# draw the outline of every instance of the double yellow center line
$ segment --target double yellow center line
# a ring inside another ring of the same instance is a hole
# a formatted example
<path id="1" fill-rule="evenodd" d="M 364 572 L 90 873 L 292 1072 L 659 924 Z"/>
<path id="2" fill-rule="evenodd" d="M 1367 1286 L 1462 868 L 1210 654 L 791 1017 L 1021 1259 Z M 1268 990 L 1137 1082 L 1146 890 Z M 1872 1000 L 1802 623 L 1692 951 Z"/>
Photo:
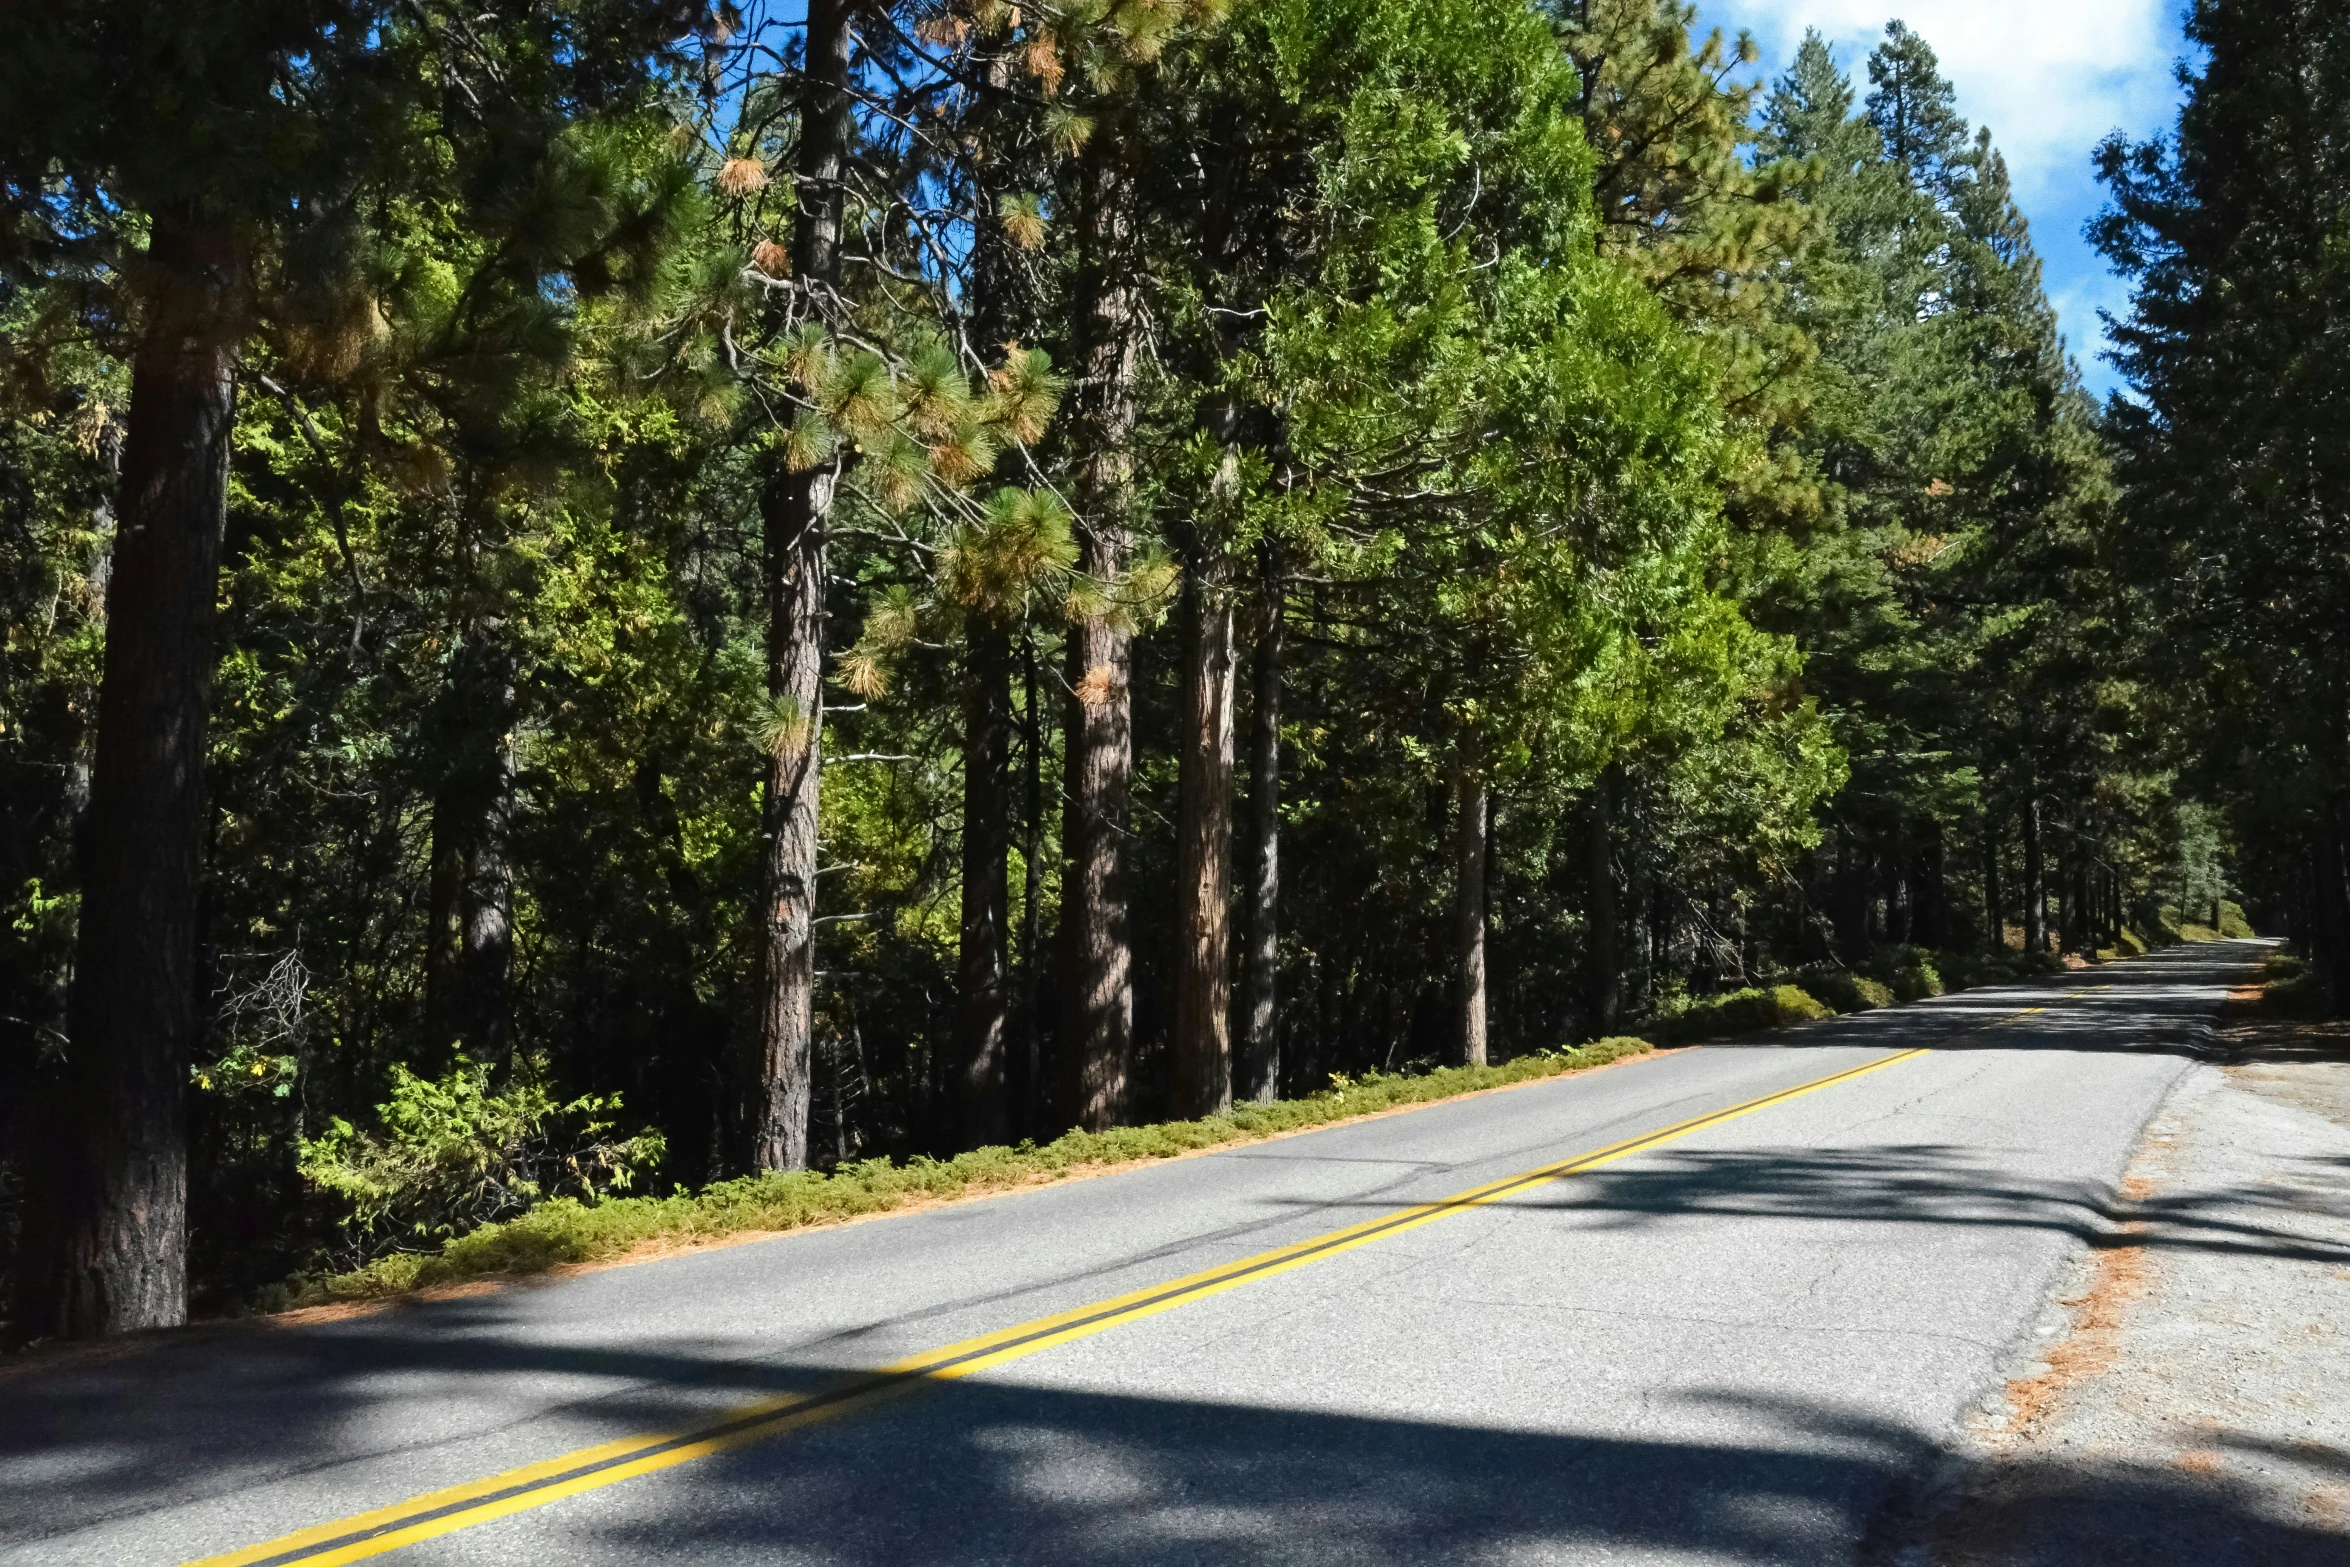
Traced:
<path id="1" fill-rule="evenodd" d="M 1461 1212 L 1492 1204 L 1569 1176 L 1591 1171 L 1717 1126 L 1925 1055 L 1930 1049 L 1921 1045 L 1583 1154 L 1214 1268 L 919 1354 L 813 1392 L 791 1394 L 744 1406 L 682 1431 L 638 1435 L 579 1450 L 192 1563 L 191 1567 L 326 1567 L 361 1560 L 568 1497 L 788 1433 L 923 1385 L 949 1381 L 1341 1254 Z M 2046 1009 L 2035 1006 L 1976 1027 L 1987 1030 Z"/>

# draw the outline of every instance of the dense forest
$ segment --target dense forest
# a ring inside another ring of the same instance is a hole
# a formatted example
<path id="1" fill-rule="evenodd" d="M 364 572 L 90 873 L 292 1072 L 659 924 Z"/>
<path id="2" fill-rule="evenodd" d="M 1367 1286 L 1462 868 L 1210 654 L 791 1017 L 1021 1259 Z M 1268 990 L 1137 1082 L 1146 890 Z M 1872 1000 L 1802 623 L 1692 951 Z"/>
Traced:
<path id="1" fill-rule="evenodd" d="M 1811 36 L 1775 77 L 1680 0 L 473 0 L 0 0 L 0 899 L 0 1251 L 15 1336 L 98 1334 L 243 1308 L 288 1276 L 439 1238 L 545 1195 L 660 1189 L 1211 1113 L 1358 1075 L 1502 1058 L 1643 1028 L 1754 985 L 1864 998 L 2109 957 L 2244 919 L 2301 941 L 2350 1002 L 2350 450 L 2342 443 L 2347 19 L 2316 0 L 2198 0 L 2176 133 L 2102 148 L 2099 245 L 2136 291 L 2113 336 L 2129 390 L 2102 408 L 2082 389 L 1992 133 L 1966 123 L 1926 41 L 1896 21 L 1860 61 Z M 459 1197 L 419 1208 L 414 1189 L 455 1167 Z"/>

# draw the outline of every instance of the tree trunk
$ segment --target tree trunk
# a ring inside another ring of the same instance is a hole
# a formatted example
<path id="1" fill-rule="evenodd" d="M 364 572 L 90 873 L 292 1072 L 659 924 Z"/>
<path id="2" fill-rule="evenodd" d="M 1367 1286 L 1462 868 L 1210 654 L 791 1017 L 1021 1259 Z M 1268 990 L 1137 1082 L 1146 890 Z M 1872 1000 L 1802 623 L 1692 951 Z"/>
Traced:
<path id="1" fill-rule="evenodd" d="M 765 538 L 766 682 L 774 719 L 763 801 L 755 1038 L 746 1120 L 752 1168 L 761 1172 L 805 1169 L 808 1157 L 821 744 L 827 524 L 837 481 L 837 469 L 772 473 L 760 492 Z M 823 286 L 837 278 L 842 181 L 851 131 L 847 88 L 852 47 L 847 0 L 810 0 L 805 57 L 809 87 L 797 164 L 796 273 L 808 285 Z"/>
<path id="2" fill-rule="evenodd" d="M 1269 1104 L 1277 1097 L 1280 1072 L 1278 1028 L 1280 775 L 1280 737 L 1285 590 L 1272 544 L 1262 546 L 1252 693 L 1249 886 L 1247 890 L 1248 946 L 1238 1095 L 1245 1100 Z"/>
<path id="3" fill-rule="evenodd" d="M 2314 919 L 2318 938 L 2312 956 L 2328 981 L 2336 1017 L 2350 1015 L 2350 853 L 2345 853 L 2345 800 L 2337 798 L 2326 801 L 2320 834 Z"/>
<path id="4" fill-rule="evenodd" d="M 194 1032 L 206 734 L 214 655 L 211 642 L 235 405 L 235 362 L 245 282 L 244 259 L 232 237 L 159 213 L 149 243 L 149 323 L 134 358 L 86 835 L 65 1086 L 77 1132 L 62 1148 L 44 1326 L 61 1336 L 86 1336 L 177 1324 L 186 1316 L 187 1083 Z"/>
<path id="5" fill-rule="evenodd" d="M 1041 907 L 1041 842 L 1043 823 L 1042 767 L 1043 727 L 1036 654 L 1030 633 L 1022 633 L 1023 710 L 1021 717 L 1023 788 L 1022 840 L 1023 890 L 1019 947 L 1019 991 L 1007 1069 L 1013 1135 L 1026 1135 L 1044 1129 L 1041 1124 L 1043 1073 L 1039 1057 L 1040 993 L 1038 925 Z"/>
<path id="6" fill-rule="evenodd" d="M 1474 737 L 1463 737 L 1461 754 L 1456 763 L 1456 934 L 1458 958 L 1458 1038 L 1463 1062 L 1475 1066 L 1486 1065 L 1488 1032 L 1487 1003 L 1485 870 L 1489 799 L 1488 786 Z"/>
<path id="7" fill-rule="evenodd" d="M 430 939 L 426 968 L 426 1014 L 434 1048 L 446 1046 L 484 1063 L 503 1063 L 510 1048 L 508 989 L 511 967 L 513 869 L 507 845 L 517 761 L 511 732 L 517 719 L 517 686 L 511 659 L 495 646 L 501 629 L 494 621 L 469 628 L 453 660 L 438 736 L 443 770 L 433 800 L 428 894 Z"/>
<path id="8" fill-rule="evenodd" d="M 1984 890 L 1987 930 L 1987 950 L 1996 956 L 2005 953 L 2004 923 L 2004 904 L 2001 893 L 2000 876 L 2001 847 L 1998 836 L 1996 817 L 1987 815 L 1984 822 L 1985 835 Z"/>
<path id="9" fill-rule="evenodd" d="M 1173 1039 L 1178 1115 L 1195 1118 L 1224 1113 L 1232 1103 L 1230 1032 L 1231 988 L 1230 871 L 1233 807 L 1235 664 L 1233 607 L 1227 565 L 1220 553 L 1207 550 L 1187 575 L 1184 596 L 1183 726 L 1178 763 L 1177 959 L 1174 1000 Z"/>
<path id="10" fill-rule="evenodd" d="M 2045 952 L 2047 945 L 2045 877 L 2041 837 L 2040 802 L 2036 796 L 2027 802 L 2022 815 L 2024 858 L 2023 902 L 2025 951 L 2035 954 Z"/>
<path id="11" fill-rule="evenodd" d="M 1073 624 L 1067 636 L 1069 702 L 1065 736 L 1067 792 L 1064 810 L 1063 965 L 1059 1046 L 1065 1116 L 1087 1130 L 1108 1129 L 1124 1115 L 1132 1049 L 1132 967 L 1123 866 L 1131 777 L 1131 632 L 1125 616 L 1115 612 Z M 1079 214 L 1078 323 L 1080 386 L 1071 441 L 1086 457 L 1078 472 L 1080 569 L 1107 585 L 1123 577 L 1130 554 L 1139 304 L 1130 255 L 1131 193 L 1120 133 L 1105 124 L 1087 142 Z"/>
<path id="12" fill-rule="evenodd" d="M 1911 921 L 1912 940 L 1919 945 L 1939 949 L 1950 946 L 1950 923 L 1945 873 L 1943 829 L 1939 821 L 1930 824 L 1926 838 L 1918 851 L 1913 878 Z"/>
<path id="13" fill-rule="evenodd" d="M 958 1057 L 959 1142 L 964 1149 L 1005 1142 L 1008 1128 L 1005 1070 L 1009 823 L 1010 642 L 1005 628 L 975 613 L 967 623 L 963 748 L 964 785 L 959 980 Z"/>
<path id="14" fill-rule="evenodd" d="M 1623 773 L 1619 764 L 1609 764 L 1594 781 L 1587 831 L 1589 996 L 1595 1035 L 1604 1035 L 1615 1027 L 1621 1010 L 1621 962 L 1614 864 L 1614 799 Z"/>

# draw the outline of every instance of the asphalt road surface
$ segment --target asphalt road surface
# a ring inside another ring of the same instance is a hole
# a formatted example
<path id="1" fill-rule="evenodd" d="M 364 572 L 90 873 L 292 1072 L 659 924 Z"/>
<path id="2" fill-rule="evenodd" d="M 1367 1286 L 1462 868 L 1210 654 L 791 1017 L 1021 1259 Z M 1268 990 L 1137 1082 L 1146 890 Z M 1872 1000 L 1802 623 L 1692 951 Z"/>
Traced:
<path id="1" fill-rule="evenodd" d="M 2099 1235 L 2140 1130 L 2209 1038 L 2209 1021 L 2259 949 L 2231 943 L 1699 1049 L 1091 1180 L 323 1324 L 197 1331 L 123 1353 L 0 1374 L 0 1561 L 37 1564 L 223 1562 L 1005 1564 L 1338 1563 L 1832 1563 L 1880 1557 L 1966 1411 L 1997 1389 L 2072 1256 Z"/>

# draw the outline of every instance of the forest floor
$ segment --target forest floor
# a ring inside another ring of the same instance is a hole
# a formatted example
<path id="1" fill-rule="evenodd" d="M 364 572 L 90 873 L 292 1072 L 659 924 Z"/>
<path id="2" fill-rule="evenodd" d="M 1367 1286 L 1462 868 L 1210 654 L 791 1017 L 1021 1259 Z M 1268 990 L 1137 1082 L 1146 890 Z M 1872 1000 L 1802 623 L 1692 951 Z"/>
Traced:
<path id="1" fill-rule="evenodd" d="M 2350 1021 L 2310 1022 L 2266 1014 L 2254 990 L 2237 992 L 2208 1058 L 2185 1075 L 2149 1127 L 2109 1230 L 2093 1244 L 2043 1327 L 2040 1348 L 1971 1431 L 1975 1442 L 1925 1532 L 1894 1557 L 1904 1567 L 2046 1567 L 2077 1563 L 2257 1564 L 2350 1562 L 2350 1172 Z M 2168 1221 L 2190 1210 L 2200 1217 L 2194 1237 Z"/>

